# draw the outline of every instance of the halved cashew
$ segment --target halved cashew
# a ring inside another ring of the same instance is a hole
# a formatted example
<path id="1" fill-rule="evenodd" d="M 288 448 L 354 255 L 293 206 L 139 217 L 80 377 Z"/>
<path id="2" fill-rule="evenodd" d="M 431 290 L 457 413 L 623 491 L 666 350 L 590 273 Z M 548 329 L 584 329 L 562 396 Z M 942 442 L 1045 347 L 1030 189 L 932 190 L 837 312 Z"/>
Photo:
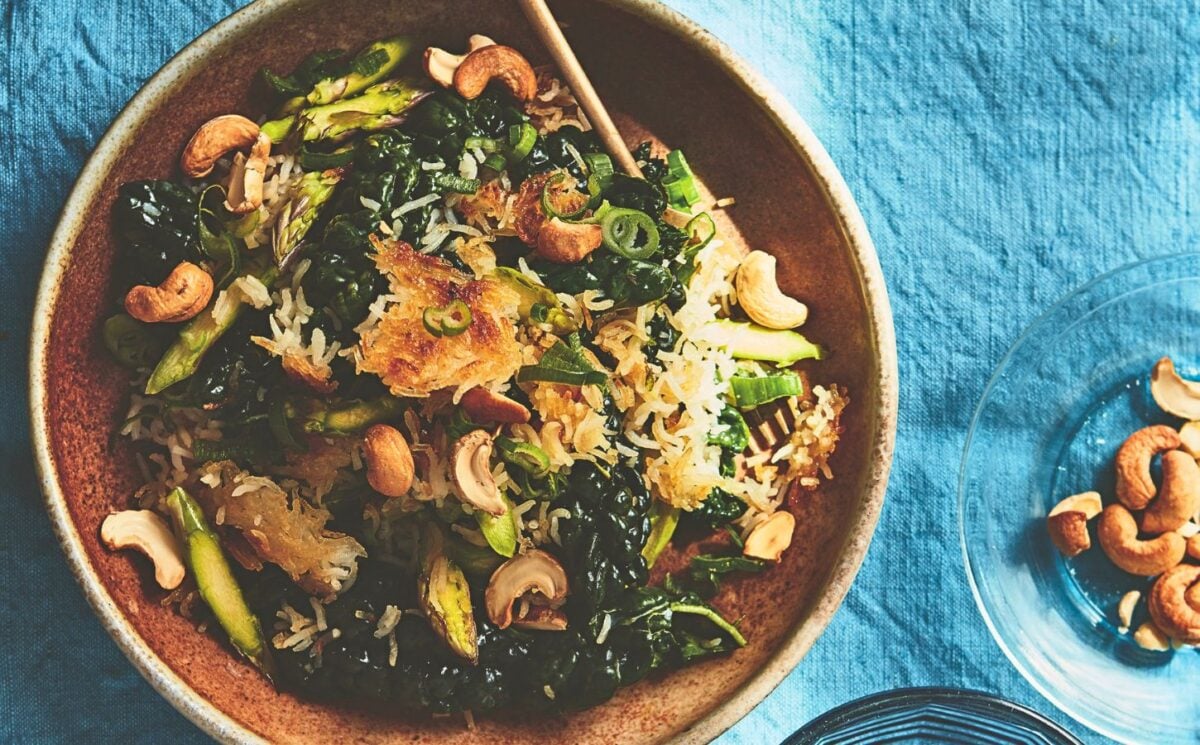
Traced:
<path id="1" fill-rule="evenodd" d="M 531 413 L 525 406 L 510 398 L 482 387 L 475 387 L 466 392 L 459 402 L 473 422 L 494 422 L 506 424 L 526 423 L 530 421 Z"/>
<path id="2" fill-rule="evenodd" d="M 503 515 L 508 509 L 491 472 L 490 459 L 493 447 L 492 437 L 485 430 L 475 430 L 462 437 L 454 444 L 451 455 L 451 476 L 456 495 L 464 502 L 495 516 Z"/>
<path id="3" fill-rule="evenodd" d="M 405 496 L 411 487 L 414 475 L 414 460 L 408 444 L 404 436 L 394 427 L 384 424 L 375 424 L 366 430 L 363 441 L 364 455 L 367 462 L 367 481 L 374 490 L 388 497 L 395 498 Z"/>
<path id="4" fill-rule="evenodd" d="M 1074 495 L 1066 498 L 1053 507 L 1047 517 L 1048 530 L 1055 546 L 1067 557 L 1074 557 L 1092 547 L 1087 525 L 1088 521 L 1101 513 L 1102 505 L 1100 494 L 1093 491 Z"/>
<path id="5" fill-rule="evenodd" d="M 427 48 L 424 55 L 425 71 L 433 81 L 446 88 L 451 87 L 454 83 L 454 73 L 466 58 L 467 54 L 483 47 L 496 45 L 492 39 L 484 35 L 476 34 L 469 37 L 468 42 L 468 53 L 461 55 L 456 55 L 439 48 L 433 47 Z"/>
<path id="6" fill-rule="evenodd" d="M 1121 569 L 1132 574 L 1144 576 L 1155 576 L 1179 564 L 1183 559 L 1186 541 L 1176 532 L 1167 532 L 1148 540 L 1139 540 L 1137 524 L 1132 514 L 1123 505 L 1113 504 L 1104 509 L 1099 518 L 1098 529 L 1099 542 L 1106 555 Z"/>
<path id="7" fill-rule="evenodd" d="M 1141 597 L 1141 593 L 1136 590 L 1131 590 L 1123 595 L 1118 604 L 1117 609 L 1117 614 L 1121 629 L 1123 633 L 1127 632 L 1131 625 L 1132 621 L 1132 617 L 1137 604 Z"/>
<path id="8" fill-rule="evenodd" d="M 157 286 L 139 285 L 130 289 L 124 300 L 124 306 L 128 314 L 138 320 L 148 323 L 166 322 L 171 323 L 186 321 L 198 315 L 207 305 L 212 295 L 214 284 L 210 274 L 194 263 L 183 261 Z"/>
<path id="9" fill-rule="evenodd" d="M 227 191 L 226 207 L 235 214 L 246 214 L 259 208 L 262 204 L 264 179 L 270 153 L 271 141 L 266 135 L 260 133 L 255 141 L 248 158 L 240 152 L 236 154 L 231 170 L 229 185 Z"/>
<path id="10" fill-rule="evenodd" d="M 1144 509 L 1155 496 L 1156 488 L 1150 471 L 1151 461 L 1157 453 L 1177 449 L 1180 445 L 1179 433 L 1171 427 L 1157 425 L 1144 428 L 1135 432 L 1122 444 L 1116 456 L 1116 495 L 1118 500 L 1131 510 Z"/>
<path id="11" fill-rule="evenodd" d="M 1150 391 L 1154 399 L 1165 412 L 1189 420 L 1200 420 L 1200 382 L 1186 381 L 1176 371 L 1173 361 L 1168 357 L 1163 357 L 1156 364 L 1151 373 Z"/>
<path id="12" fill-rule="evenodd" d="M 1166 635 L 1180 642 L 1191 644 L 1200 643 L 1200 608 L 1189 604 L 1189 591 L 1194 587 L 1200 588 L 1197 583 L 1200 578 L 1200 567 L 1188 565 L 1180 565 L 1166 572 L 1155 582 L 1150 591 L 1148 599 L 1148 610 L 1153 621 Z"/>
<path id="13" fill-rule="evenodd" d="M 775 329 L 790 329 L 803 325 L 808 318 L 808 309 L 805 304 L 784 294 L 778 286 L 776 276 L 776 258 L 768 253 L 756 250 L 749 253 L 742 262 L 737 272 L 735 281 L 738 303 L 752 320 L 765 327 Z"/>
<path id="14" fill-rule="evenodd" d="M 1158 533 L 1177 530 L 1191 519 L 1200 505 L 1200 468 L 1193 457 L 1180 450 L 1163 453 L 1161 464 L 1162 472 L 1162 483 L 1154 500 L 1141 516 L 1141 529 L 1148 533 Z"/>
<path id="15" fill-rule="evenodd" d="M 783 552 L 790 546 L 795 526 L 795 517 L 790 513 L 780 509 L 755 527 L 746 539 L 743 548 L 743 554 L 749 557 L 779 562 Z"/>
<path id="16" fill-rule="evenodd" d="M 512 625 L 519 628 L 530 630 L 553 631 L 565 631 L 568 626 L 568 620 L 565 614 L 561 609 L 538 605 L 530 605 L 524 616 L 513 619 Z"/>
<path id="17" fill-rule="evenodd" d="M 453 82 L 455 90 L 467 100 L 478 98 L 493 80 L 500 82 L 520 101 L 530 101 L 537 95 L 537 79 L 533 68 L 520 52 L 508 46 L 494 44 L 471 51 L 454 72 Z"/>
<path id="18" fill-rule="evenodd" d="M 185 147 L 180 162 L 182 171 L 189 177 L 200 178 L 209 174 L 219 158 L 231 151 L 250 147 L 254 145 L 260 133 L 259 126 L 246 117 L 231 114 L 219 116 L 203 124 L 195 133 Z"/>
<path id="19" fill-rule="evenodd" d="M 1143 649 L 1150 651 L 1167 651 L 1171 646 L 1169 637 L 1151 621 L 1146 621 L 1133 633 L 1133 638 L 1136 644 Z"/>
<path id="20" fill-rule="evenodd" d="M 511 625 L 521 625 L 523 619 L 513 620 L 513 605 L 518 599 L 527 594 L 532 605 L 558 609 L 565 601 L 569 591 L 568 579 L 560 563 L 551 555 L 544 551 L 535 549 L 511 558 L 494 571 L 485 592 L 485 603 L 489 618 L 498 628 L 503 629 Z M 561 628 L 557 627 L 557 621 L 552 621 L 541 613 L 534 614 L 526 613 L 531 623 L 542 623 L 543 630 L 561 630 L 566 628 L 564 616 Z"/>
<path id="21" fill-rule="evenodd" d="M 602 242 L 602 229 L 599 224 L 583 223 L 568 223 L 556 217 L 544 222 L 537 236 L 536 251 L 539 256 L 554 263 L 570 264 L 580 262 L 598 248 Z"/>
<path id="22" fill-rule="evenodd" d="M 185 575 L 182 549 L 177 539 L 164 520 L 156 513 L 146 510 L 128 510 L 108 515 L 101 525 L 100 536 L 104 544 L 111 550 L 133 548 L 146 556 L 154 563 L 156 583 L 165 590 L 173 590 L 181 584 Z"/>

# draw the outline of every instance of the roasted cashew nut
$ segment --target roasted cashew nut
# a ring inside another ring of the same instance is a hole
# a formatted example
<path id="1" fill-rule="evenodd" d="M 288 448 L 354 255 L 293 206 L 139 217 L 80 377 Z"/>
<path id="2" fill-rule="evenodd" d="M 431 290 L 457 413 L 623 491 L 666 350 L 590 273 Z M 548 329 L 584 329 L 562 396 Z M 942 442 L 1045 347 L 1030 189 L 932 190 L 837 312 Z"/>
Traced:
<path id="1" fill-rule="evenodd" d="M 467 54 L 456 55 L 436 47 L 430 47 L 425 50 L 424 61 L 426 73 L 433 81 L 446 88 L 453 86 L 455 72 L 466 58 Z M 483 35 L 475 34 L 468 38 L 468 54 L 484 47 L 495 45 L 493 40 Z"/>
<path id="2" fill-rule="evenodd" d="M 1070 496 L 1058 503 L 1047 516 L 1048 529 L 1054 545 L 1067 557 L 1077 556 L 1092 547 L 1087 522 L 1101 513 L 1102 505 L 1100 494 L 1093 491 Z"/>
<path id="3" fill-rule="evenodd" d="M 520 52 L 508 46 L 494 44 L 477 49 L 468 54 L 454 72 L 453 82 L 455 90 L 466 99 L 471 100 L 479 97 L 493 80 L 502 83 L 519 101 L 530 101 L 537 95 L 537 79 L 533 68 Z"/>
<path id="4" fill-rule="evenodd" d="M 182 550 L 174 534 L 160 516 L 148 510 L 128 510 L 111 514 L 102 523 L 100 533 L 101 540 L 111 550 L 133 548 L 148 557 L 154 563 L 156 583 L 164 590 L 173 590 L 181 584 L 185 575 Z"/>
<path id="5" fill-rule="evenodd" d="M 235 214 L 246 214 L 259 208 L 263 200 L 264 179 L 270 153 L 271 141 L 266 135 L 260 133 L 255 141 L 248 158 L 240 152 L 236 154 L 230 174 L 230 180 L 227 192 L 226 207 Z"/>
<path id="6" fill-rule="evenodd" d="M 1137 523 L 1132 514 L 1123 505 L 1111 504 L 1101 513 L 1098 525 L 1098 538 L 1101 547 L 1113 563 L 1123 570 L 1132 574 L 1144 576 L 1156 576 L 1176 566 L 1183 560 L 1187 541 L 1176 532 L 1167 532 L 1148 540 L 1139 540 Z"/>
<path id="7" fill-rule="evenodd" d="M 238 115 L 222 115 L 208 121 L 197 130 L 185 147 L 180 162 L 183 173 L 192 178 L 201 178 L 209 174 L 217 161 L 228 152 L 248 148 L 255 144 L 260 133 L 258 125 L 245 117 Z"/>
<path id="8" fill-rule="evenodd" d="M 736 274 L 735 283 L 738 304 L 753 321 L 766 328 L 785 330 L 804 325 L 808 316 L 808 309 L 805 304 L 784 294 L 778 286 L 776 275 L 776 258 L 768 253 L 756 250 L 749 253 L 743 260 Z"/>
<path id="9" fill-rule="evenodd" d="M 582 223 L 568 223 L 556 217 L 544 222 L 537 235 L 536 252 L 539 256 L 553 263 L 572 264 L 583 260 L 601 245 L 603 238 L 603 232 L 600 224 Z"/>
<path id="10" fill-rule="evenodd" d="M 490 459 L 493 447 L 491 436 L 485 430 L 475 430 L 460 438 L 451 449 L 451 476 L 455 494 L 464 502 L 495 516 L 503 515 L 508 509 L 491 472 Z"/>
<path id="11" fill-rule="evenodd" d="M 1181 565 L 1169 570 L 1156 580 L 1150 591 L 1148 599 L 1148 610 L 1155 623 L 1166 635 L 1178 641 L 1189 644 L 1200 643 L 1200 607 L 1190 604 L 1188 595 L 1194 587 L 1200 589 L 1197 583 L 1200 578 L 1200 567 L 1189 565 Z"/>
<path id="12" fill-rule="evenodd" d="M 414 460 L 408 444 L 404 436 L 394 427 L 384 424 L 376 424 L 365 430 L 363 442 L 363 451 L 367 464 L 367 481 L 374 490 L 388 497 L 397 498 L 407 494 L 412 485 L 414 474 Z"/>
<path id="13" fill-rule="evenodd" d="M 127 313 L 137 320 L 148 323 L 174 323 L 188 320 L 199 314 L 207 305 L 213 293 L 214 285 L 212 277 L 199 266 L 186 261 L 180 263 L 159 286 L 139 285 L 131 288 L 124 298 L 124 306 Z"/>
<path id="14" fill-rule="evenodd" d="M 482 387 L 475 387 L 466 392 L 459 402 L 473 422 L 493 422 L 507 424 L 526 423 L 530 421 L 531 413 L 525 406 L 510 398 Z"/>
<path id="15" fill-rule="evenodd" d="M 1148 533 L 1160 533 L 1177 530 L 1191 519 L 1200 505 L 1200 468 L 1192 456 L 1180 450 L 1164 453 L 1161 460 L 1162 483 L 1154 500 L 1141 516 L 1141 529 Z"/>
<path id="16" fill-rule="evenodd" d="M 534 549 L 509 559 L 494 572 L 485 591 L 485 603 L 489 618 L 498 628 L 503 629 L 511 625 L 523 625 L 524 619 L 513 619 L 513 604 L 523 596 L 530 592 L 532 605 L 558 609 L 565 601 L 569 591 L 568 579 L 562 566 L 553 556 L 544 551 Z M 539 625 L 529 627 L 547 630 L 561 630 L 566 628 L 565 617 L 561 619 L 561 628 L 557 618 L 541 613 L 527 614 L 530 623 Z"/>
<path id="17" fill-rule="evenodd" d="M 1150 470 L 1152 459 L 1158 453 L 1178 449 L 1180 445 L 1179 433 L 1171 427 L 1157 425 L 1144 428 L 1135 432 L 1122 444 L 1116 456 L 1116 498 L 1130 510 L 1140 510 L 1145 508 L 1155 496 L 1156 490 Z"/>
<path id="18" fill-rule="evenodd" d="M 1176 371 L 1173 361 L 1168 357 L 1163 357 L 1156 364 L 1151 373 L 1150 391 L 1157 404 L 1167 413 L 1189 420 L 1200 420 L 1200 382 L 1184 380 Z"/>
<path id="19" fill-rule="evenodd" d="M 795 517 L 785 510 L 779 510 L 754 527 L 746 539 L 743 548 L 743 554 L 748 557 L 779 562 L 783 552 L 790 546 L 795 526 Z"/>

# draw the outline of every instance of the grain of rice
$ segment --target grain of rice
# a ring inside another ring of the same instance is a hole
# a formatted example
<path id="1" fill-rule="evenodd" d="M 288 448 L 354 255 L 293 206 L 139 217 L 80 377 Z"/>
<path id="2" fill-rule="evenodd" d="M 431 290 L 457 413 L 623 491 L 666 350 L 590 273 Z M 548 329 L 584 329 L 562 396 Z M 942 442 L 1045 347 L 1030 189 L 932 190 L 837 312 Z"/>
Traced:
<path id="1" fill-rule="evenodd" d="M 599 645 L 603 645 L 612 627 L 612 615 L 607 613 L 606 613 L 600 629 L 595 641 Z"/>

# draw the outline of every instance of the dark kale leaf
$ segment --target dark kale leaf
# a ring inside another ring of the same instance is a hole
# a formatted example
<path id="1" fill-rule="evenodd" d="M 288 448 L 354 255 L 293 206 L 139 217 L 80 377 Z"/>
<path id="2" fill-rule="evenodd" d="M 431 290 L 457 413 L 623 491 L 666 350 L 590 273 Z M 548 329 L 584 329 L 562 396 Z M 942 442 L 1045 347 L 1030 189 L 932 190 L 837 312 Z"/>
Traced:
<path id="1" fill-rule="evenodd" d="M 730 574 L 737 572 L 759 573 L 767 567 L 767 563 L 761 560 L 740 556 L 721 556 L 710 554 L 702 554 L 694 557 L 690 563 L 688 571 L 689 582 L 702 596 L 709 597 L 718 591 L 720 583 Z"/>
<path id="2" fill-rule="evenodd" d="M 197 224 L 197 196 L 183 186 L 167 181 L 144 180 L 124 183 L 119 188 L 113 211 L 115 229 L 124 255 L 118 267 L 124 275 L 119 281 L 119 289 L 123 291 L 134 284 L 158 284 L 182 261 L 198 262 L 202 259 Z"/>

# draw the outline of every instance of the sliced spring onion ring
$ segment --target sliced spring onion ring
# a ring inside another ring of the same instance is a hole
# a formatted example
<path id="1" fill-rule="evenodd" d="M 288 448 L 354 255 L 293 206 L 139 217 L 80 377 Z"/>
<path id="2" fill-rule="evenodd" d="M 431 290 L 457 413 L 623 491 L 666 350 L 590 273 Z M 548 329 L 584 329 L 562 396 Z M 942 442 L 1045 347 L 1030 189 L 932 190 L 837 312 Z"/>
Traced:
<path id="1" fill-rule="evenodd" d="M 487 154 L 500 152 L 503 146 L 502 142 L 493 138 L 481 137 L 467 137 L 464 143 L 466 150 L 478 149 Z"/>
<path id="2" fill-rule="evenodd" d="M 667 154 L 667 164 L 668 172 L 662 183 L 671 205 L 677 208 L 686 210 L 701 200 L 695 177 L 681 150 L 673 150 Z"/>
<path id="3" fill-rule="evenodd" d="M 778 399 L 801 395 L 803 391 L 803 386 L 799 375 L 789 372 L 759 377 L 752 377 L 737 375 L 730 377 L 730 387 L 737 406 L 743 410 L 752 409 Z"/>
<path id="4" fill-rule="evenodd" d="M 495 440 L 495 444 L 501 456 L 506 462 L 523 470 L 537 478 L 544 477 L 550 470 L 550 461 L 546 453 L 539 447 L 530 443 L 518 441 L 505 437 L 500 437 Z"/>
<path id="5" fill-rule="evenodd" d="M 589 191 L 593 178 L 600 190 L 606 189 L 611 182 L 614 169 L 611 157 L 603 153 L 587 153 L 583 157 L 589 173 Z"/>
<path id="6" fill-rule="evenodd" d="M 581 217 L 590 206 L 590 200 L 584 200 L 577 209 L 570 211 L 560 210 L 554 206 L 554 194 L 557 189 L 564 196 L 570 196 L 572 191 L 561 190 L 568 178 L 566 173 L 559 173 L 549 179 L 543 187 L 540 199 L 541 209 L 548 218 L 558 218 L 564 220 L 572 220 Z"/>
<path id="7" fill-rule="evenodd" d="M 503 171 L 507 166 L 507 162 L 505 158 L 498 153 L 492 153 L 487 156 L 483 162 L 482 166 L 497 172 Z"/>
<path id="8" fill-rule="evenodd" d="M 509 161 L 515 164 L 525 159 L 535 146 L 537 139 L 537 129 L 527 122 L 510 125 L 508 132 Z"/>
<path id="9" fill-rule="evenodd" d="M 432 306 L 425 309 L 422 315 L 423 325 L 430 334 L 436 337 L 446 336 L 451 337 L 461 334 L 469 328 L 472 318 L 471 310 L 463 300 L 455 300 L 444 307 L 436 307 Z"/>
<path id="10" fill-rule="evenodd" d="M 633 209 L 612 207 L 606 211 L 600 219 L 603 243 L 610 250 L 626 258 L 641 260 L 654 254 L 659 244 L 659 233 L 653 219 L 645 213 Z"/>

